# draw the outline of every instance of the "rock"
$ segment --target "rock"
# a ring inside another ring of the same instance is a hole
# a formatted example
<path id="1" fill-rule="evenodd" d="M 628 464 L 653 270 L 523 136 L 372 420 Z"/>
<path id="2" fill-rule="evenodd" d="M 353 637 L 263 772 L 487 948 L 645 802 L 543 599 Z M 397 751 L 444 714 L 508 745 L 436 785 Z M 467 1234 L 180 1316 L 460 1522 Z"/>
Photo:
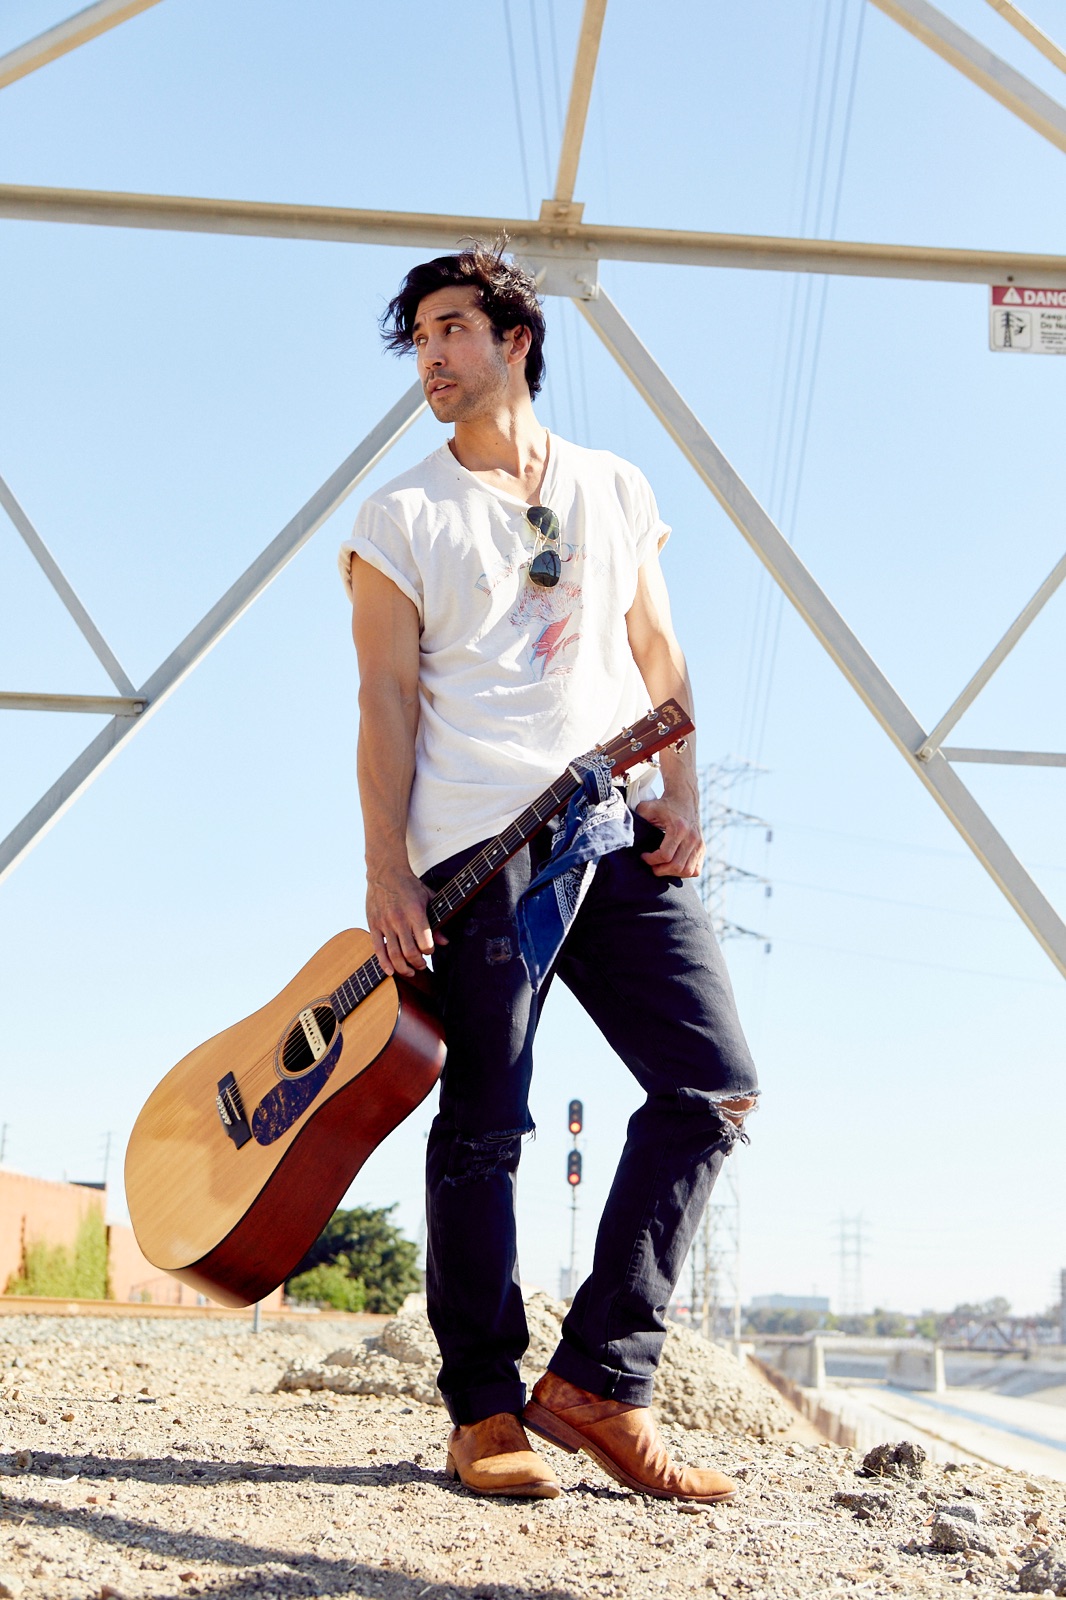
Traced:
<path id="1" fill-rule="evenodd" d="M 919 1478 L 925 1474 L 926 1453 L 920 1446 L 908 1441 L 902 1441 L 895 1445 L 883 1444 L 875 1447 L 865 1454 L 861 1468 L 865 1474 L 872 1477 Z"/>
<path id="2" fill-rule="evenodd" d="M 967 1521 L 975 1524 L 980 1521 L 980 1515 L 977 1508 L 973 1505 L 964 1503 L 939 1506 L 937 1510 L 937 1514 Z"/>
<path id="3" fill-rule="evenodd" d="M 970 1520 L 965 1517 L 938 1512 L 934 1519 L 930 1533 L 930 1543 L 933 1549 L 946 1553 L 977 1551 L 994 1556 L 998 1552 L 993 1541 Z"/>
<path id="4" fill-rule="evenodd" d="M 24 1590 L 21 1581 L 12 1574 L 0 1575 L 0 1600 L 21 1600 Z"/>
<path id="5" fill-rule="evenodd" d="M 382 1350 L 400 1362 L 423 1365 L 429 1363 L 439 1367 L 439 1351 L 425 1312 L 412 1308 L 403 1310 L 384 1327 L 380 1336 Z"/>
<path id="6" fill-rule="evenodd" d="M 833 1496 L 833 1501 L 852 1511 L 859 1520 L 871 1520 L 878 1516 L 891 1513 L 896 1503 L 894 1496 L 888 1493 L 838 1491 Z"/>
<path id="7" fill-rule="evenodd" d="M 1017 1586 L 1021 1593 L 1042 1594 L 1047 1591 L 1057 1596 L 1066 1596 L 1066 1563 L 1060 1550 L 1049 1548 L 1025 1565 L 1018 1575 Z"/>

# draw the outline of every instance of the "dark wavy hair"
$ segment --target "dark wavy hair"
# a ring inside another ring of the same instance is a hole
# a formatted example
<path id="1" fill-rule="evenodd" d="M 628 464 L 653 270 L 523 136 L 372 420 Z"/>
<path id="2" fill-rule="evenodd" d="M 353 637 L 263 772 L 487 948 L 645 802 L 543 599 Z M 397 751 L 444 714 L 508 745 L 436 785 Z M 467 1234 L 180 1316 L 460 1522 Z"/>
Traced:
<path id="1" fill-rule="evenodd" d="M 505 258 L 506 238 L 490 246 L 476 239 L 460 253 L 440 257 L 412 268 L 380 320 L 386 348 L 400 353 L 413 350 L 413 328 L 419 304 L 429 294 L 446 287 L 476 287 L 480 308 L 487 316 L 499 341 L 511 330 L 520 325 L 530 329 L 531 343 L 525 362 L 525 377 L 532 398 L 542 387 L 545 368 L 543 350 L 545 323 L 534 277 L 513 261 Z"/>

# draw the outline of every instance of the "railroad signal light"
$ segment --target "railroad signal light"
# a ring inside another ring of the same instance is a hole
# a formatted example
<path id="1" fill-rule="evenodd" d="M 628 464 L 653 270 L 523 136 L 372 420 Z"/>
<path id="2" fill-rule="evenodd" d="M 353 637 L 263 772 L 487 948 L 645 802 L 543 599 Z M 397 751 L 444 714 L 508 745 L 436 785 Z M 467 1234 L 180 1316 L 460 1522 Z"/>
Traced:
<path id="1" fill-rule="evenodd" d="M 581 1100 L 575 1099 L 569 1103 L 568 1120 L 569 1132 L 575 1136 L 582 1131 L 583 1123 L 583 1106 Z"/>
<path id="2" fill-rule="evenodd" d="M 567 1168 L 567 1181 L 573 1188 L 581 1183 L 582 1160 L 580 1152 L 576 1150 L 571 1150 L 568 1155 Z"/>

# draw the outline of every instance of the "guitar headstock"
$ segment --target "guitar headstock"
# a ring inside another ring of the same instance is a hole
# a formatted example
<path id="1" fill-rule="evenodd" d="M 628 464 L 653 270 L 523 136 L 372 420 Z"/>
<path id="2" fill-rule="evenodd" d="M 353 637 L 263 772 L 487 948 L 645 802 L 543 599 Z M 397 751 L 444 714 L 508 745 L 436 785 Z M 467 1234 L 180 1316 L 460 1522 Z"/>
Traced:
<path id="1" fill-rule="evenodd" d="M 676 700 L 670 698 L 627 728 L 605 745 L 597 747 L 599 753 L 610 761 L 612 774 L 616 777 L 669 745 L 684 749 L 687 735 L 694 731 L 694 725 L 688 714 Z"/>

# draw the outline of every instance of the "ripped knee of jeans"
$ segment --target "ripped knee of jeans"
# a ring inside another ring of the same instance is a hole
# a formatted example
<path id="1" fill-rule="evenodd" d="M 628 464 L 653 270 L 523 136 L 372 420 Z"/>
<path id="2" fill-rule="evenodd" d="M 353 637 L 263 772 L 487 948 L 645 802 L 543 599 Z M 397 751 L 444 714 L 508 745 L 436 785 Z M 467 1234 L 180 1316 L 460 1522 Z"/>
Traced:
<path id="1" fill-rule="evenodd" d="M 736 1094 L 732 1092 L 711 1095 L 711 1103 L 722 1125 L 723 1145 L 728 1154 L 738 1142 L 746 1144 L 750 1142 L 744 1126 L 747 1118 L 757 1107 L 758 1094 Z"/>
<path id="2" fill-rule="evenodd" d="M 472 1136 L 457 1135 L 452 1146 L 445 1182 L 452 1185 L 463 1185 L 493 1177 L 498 1173 L 515 1174 L 519 1164 L 522 1141 L 533 1129 L 518 1129 Z"/>

